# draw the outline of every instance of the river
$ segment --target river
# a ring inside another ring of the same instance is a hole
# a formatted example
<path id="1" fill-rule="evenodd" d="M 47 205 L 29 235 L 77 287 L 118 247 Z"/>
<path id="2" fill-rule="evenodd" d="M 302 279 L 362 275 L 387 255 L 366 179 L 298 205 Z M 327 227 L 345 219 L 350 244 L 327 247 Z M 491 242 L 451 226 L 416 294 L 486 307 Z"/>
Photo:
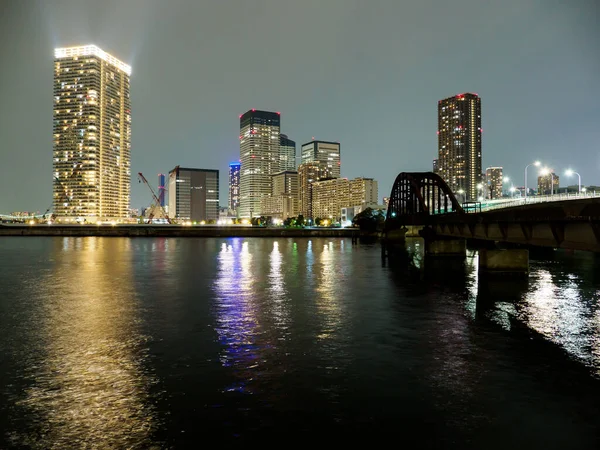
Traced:
<path id="1" fill-rule="evenodd" d="M 407 242 L 408 253 L 382 260 L 379 244 L 352 245 L 350 239 L 192 238 L 115 238 L 7 237 L 0 240 L 0 448 L 188 448 L 215 445 L 255 444 L 284 446 L 346 443 L 413 448 L 600 448 L 600 259 L 593 254 L 552 251 L 531 255 L 531 271 L 528 280 L 479 278 L 476 252 L 469 251 L 466 260 L 423 260 L 419 240 Z"/>

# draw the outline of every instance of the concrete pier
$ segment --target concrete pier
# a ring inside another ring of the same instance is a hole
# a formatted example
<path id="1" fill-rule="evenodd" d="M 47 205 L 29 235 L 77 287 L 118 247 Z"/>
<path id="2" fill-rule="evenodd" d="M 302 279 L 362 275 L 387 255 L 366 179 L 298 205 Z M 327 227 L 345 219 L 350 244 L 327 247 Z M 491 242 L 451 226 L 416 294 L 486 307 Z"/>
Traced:
<path id="1" fill-rule="evenodd" d="M 466 257 L 466 240 L 462 239 L 437 239 L 431 240 L 425 239 L 425 254 L 429 256 L 441 256 Z"/>
<path id="2" fill-rule="evenodd" d="M 385 240 L 387 244 L 392 244 L 404 243 L 406 239 L 406 234 L 408 230 L 405 226 L 401 228 L 396 229 L 386 232 L 385 236 Z"/>
<path id="3" fill-rule="evenodd" d="M 479 271 L 484 273 L 497 274 L 515 273 L 516 274 L 525 274 L 529 272 L 529 251 L 525 249 L 505 249 L 497 250 L 481 249 L 479 252 Z"/>

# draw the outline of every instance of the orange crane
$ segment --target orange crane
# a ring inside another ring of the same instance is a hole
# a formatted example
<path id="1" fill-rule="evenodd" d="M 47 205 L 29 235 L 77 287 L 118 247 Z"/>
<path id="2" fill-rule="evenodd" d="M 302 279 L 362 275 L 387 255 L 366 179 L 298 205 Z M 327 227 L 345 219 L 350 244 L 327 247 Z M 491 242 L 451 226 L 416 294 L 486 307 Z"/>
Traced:
<path id="1" fill-rule="evenodd" d="M 150 184 L 148 182 L 144 175 L 140 172 L 138 173 L 139 181 L 140 182 L 144 182 L 151 192 L 154 201 L 153 205 L 155 204 L 157 208 L 159 208 L 162 213 L 169 224 L 173 223 L 162 206 L 161 206 L 159 198 L 158 198 Z"/>

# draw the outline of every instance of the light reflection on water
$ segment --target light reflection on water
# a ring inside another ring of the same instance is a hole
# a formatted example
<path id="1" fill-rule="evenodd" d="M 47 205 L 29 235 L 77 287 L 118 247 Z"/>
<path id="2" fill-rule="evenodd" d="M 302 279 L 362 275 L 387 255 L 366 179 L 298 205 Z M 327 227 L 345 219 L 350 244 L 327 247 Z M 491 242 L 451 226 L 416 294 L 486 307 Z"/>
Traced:
<path id="1" fill-rule="evenodd" d="M 301 424 L 309 417 L 351 424 L 357 414 L 368 427 L 385 418 L 423 408 L 423 416 L 415 416 L 415 422 L 438 412 L 446 425 L 462 429 L 489 420 L 473 413 L 482 414 L 502 396 L 525 397 L 537 384 L 522 385 L 521 361 L 513 358 L 520 350 L 505 344 L 526 325 L 582 362 L 600 370 L 599 281 L 592 276 L 598 264 L 586 259 L 581 265 L 556 264 L 551 261 L 532 261 L 530 280 L 490 280 L 477 274 L 478 253 L 470 252 L 464 262 L 432 264 L 424 259 L 419 241 L 409 243 L 407 259 L 413 258 L 411 264 L 382 263 L 378 246 L 353 245 L 347 240 L 315 239 L 132 239 L 68 238 L 50 240 L 54 247 L 32 257 L 47 261 L 45 270 L 27 266 L 18 274 L 25 279 L 13 293 L 19 304 L 26 304 L 30 315 L 13 335 L 26 343 L 27 355 L 22 367 L 23 392 L 8 386 L 0 393 L 11 405 L 0 410 L 26 418 L 27 427 L 14 426 L 9 437 L 13 446 L 40 448 L 56 447 L 147 448 L 157 444 L 156 433 L 170 419 L 177 435 L 195 430 L 178 428 L 183 418 L 196 425 L 220 412 L 218 417 L 240 419 L 228 429 L 243 430 L 246 421 L 254 418 L 257 429 L 284 412 Z M 0 336 L 0 355 L 14 344 L 7 336 Z M 153 367 L 161 369 L 158 381 Z M 0 315 L 0 327 L 8 321 Z M 590 266 L 586 274 L 577 271 Z M 157 392 L 159 386 L 170 393 Z M 201 432 L 211 434 L 206 425 Z"/>
<path id="2" fill-rule="evenodd" d="M 600 376 L 600 297 L 597 292 L 591 292 L 587 289 L 588 295 L 582 296 L 581 292 L 584 281 L 575 273 L 561 273 L 558 278 L 542 265 L 533 270 L 530 277 L 531 287 L 524 297 L 522 305 L 517 306 L 517 317 L 531 328 L 538 332 L 553 342 L 558 344 L 572 355 L 587 365 L 594 368 Z"/>
<path id="3" fill-rule="evenodd" d="M 35 418 L 29 426 L 39 426 L 36 433 L 26 434 L 12 433 L 11 440 L 15 445 L 37 448 L 74 448 L 92 444 L 98 448 L 147 447 L 150 436 L 157 423 L 148 390 L 153 378 L 141 368 L 146 355 L 144 350 L 146 337 L 137 330 L 137 294 L 127 286 L 131 277 L 131 252 L 129 240 L 103 240 L 96 238 L 62 240 L 62 252 L 56 255 L 56 267 L 40 285 L 44 288 L 38 299 L 42 308 L 29 326 L 36 327 L 40 344 L 37 362 L 27 368 L 25 376 L 33 382 L 16 402 L 17 407 L 27 410 Z"/>
<path id="4" fill-rule="evenodd" d="M 465 303 L 465 309 L 471 319 L 475 319 L 480 310 L 487 319 L 501 327 L 506 331 L 510 331 L 514 321 L 520 322 L 558 345 L 587 366 L 594 368 L 596 374 L 600 376 L 600 293 L 590 279 L 590 275 L 582 276 L 574 271 L 581 268 L 577 261 L 569 260 L 574 256 L 565 253 L 551 254 L 549 259 L 537 257 L 535 253 L 530 263 L 530 275 L 525 278 L 481 278 L 478 272 L 478 252 L 468 250 L 466 261 L 467 297 Z M 600 268 L 595 256 L 590 253 L 583 252 L 578 259 L 586 267 L 590 267 L 592 273 Z"/>

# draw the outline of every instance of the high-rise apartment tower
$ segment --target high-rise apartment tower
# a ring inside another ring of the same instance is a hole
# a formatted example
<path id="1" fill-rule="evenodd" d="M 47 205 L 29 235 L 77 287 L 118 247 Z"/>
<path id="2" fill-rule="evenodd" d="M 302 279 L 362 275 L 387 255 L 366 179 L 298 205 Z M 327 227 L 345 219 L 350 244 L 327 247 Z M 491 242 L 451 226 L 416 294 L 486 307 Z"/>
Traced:
<path id="1" fill-rule="evenodd" d="M 486 188 L 489 199 L 498 199 L 502 198 L 503 192 L 503 167 L 488 167 L 485 174 Z"/>
<path id="2" fill-rule="evenodd" d="M 53 171 L 53 210 L 60 220 L 84 219 L 89 222 L 124 219 L 128 217 L 130 194 L 131 107 L 129 94 L 131 67 L 93 45 L 55 49 L 54 66 Z"/>
<path id="3" fill-rule="evenodd" d="M 464 93 L 438 101 L 438 150 L 437 173 L 444 179 L 454 193 L 462 193 L 467 200 L 475 200 L 479 197 L 478 186 L 481 182 L 482 164 L 481 149 L 482 135 L 481 122 L 481 103 L 480 98 L 477 94 L 469 93 Z"/>
<path id="4" fill-rule="evenodd" d="M 262 111 L 253 109 L 240 116 L 240 160 L 241 164 L 240 181 L 240 196 L 239 217 L 245 218 L 255 216 L 260 214 L 261 197 L 270 196 L 272 191 L 272 175 L 280 171 L 280 114 L 276 112 Z"/>

